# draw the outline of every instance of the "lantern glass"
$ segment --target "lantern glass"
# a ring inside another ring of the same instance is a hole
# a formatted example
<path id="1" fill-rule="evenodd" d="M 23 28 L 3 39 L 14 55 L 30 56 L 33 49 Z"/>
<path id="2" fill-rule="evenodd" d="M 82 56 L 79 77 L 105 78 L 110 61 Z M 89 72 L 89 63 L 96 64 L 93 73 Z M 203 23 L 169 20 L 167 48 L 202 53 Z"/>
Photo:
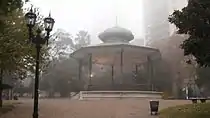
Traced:
<path id="1" fill-rule="evenodd" d="M 28 13 L 27 12 L 25 16 L 26 22 L 28 27 L 33 27 L 35 25 L 37 16 L 35 15 L 37 14 L 33 13 L 32 8 Z"/>
<path id="2" fill-rule="evenodd" d="M 45 30 L 48 31 L 52 31 L 53 27 L 55 22 L 54 19 L 49 16 L 50 17 L 45 18 L 44 21 Z"/>

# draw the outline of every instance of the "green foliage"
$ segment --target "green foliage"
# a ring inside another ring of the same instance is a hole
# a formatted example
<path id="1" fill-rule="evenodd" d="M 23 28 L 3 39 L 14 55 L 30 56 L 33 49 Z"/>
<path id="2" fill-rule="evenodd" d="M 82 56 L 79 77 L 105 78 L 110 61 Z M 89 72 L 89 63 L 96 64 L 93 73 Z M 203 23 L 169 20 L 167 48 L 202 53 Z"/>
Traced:
<path id="1" fill-rule="evenodd" d="M 205 104 L 201 103 L 203 104 L 193 104 L 178 106 L 165 109 L 160 112 L 160 116 L 158 117 L 163 118 L 209 118 L 210 114 L 210 103 L 203 103 Z"/>
<path id="2" fill-rule="evenodd" d="M 40 88 L 41 90 L 45 90 L 51 92 L 58 92 L 64 97 L 68 95 L 69 95 L 69 93 L 73 91 L 77 91 L 77 89 L 79 89 L 77 85 L 78 85 L 78 83 L 76 79 L 73 78 L 77 77 L 77 75 L 78 65 L 76 60 L 72 58 L 68 58 L 70 59 L 66 59 L 59 62 L 59 61 L 53 66 L 48 68 L 48 69 L 46 73 L 44 73 L 43 78 L 40 83 Z"/>
<path id="3" fill-rule="evenodd" d="M 2 32 L 0 32 L 0 68 L 4 70 L 5 71 L 11 71 L 16 75 L 22 75 L 17 78 L 25 78 L 27 71 L 28 73 L 29 71 L 33 73 L 35 68 L 34 69 L 35 63 L 36 51 L 34 46 L 29 44 L 27 41 L 28 41 L 28 30 L 26 26 L 23 10 L 19 9 L 12 12 L 7 17 L 4 21 L 4 28 Z M 43 46 L 43 50 L 41 52 L 41 58 L 42 64 L 46 62 L 48 59 L 48 48 L 44 47 Z M 38 18 L 41 19 L 41 17 L 39 14 Z M 40 23 L 37 25 L 39 26 L 42 24 Z M 25 76 L 21 76 L 24 75 L 25 75 Z"/>
<path id="4" fill-rule="evenodd" d="M 65 31 L 59 29 L 58 31 L 53 34 L 52 38 L 53 42 L 50 44 L 52 53 L 53 53 L 50 58 L 52 59 L 52 60 L 45 72 L 44 71 L 43 77 L 40 83 L 40 89 L 48 91 L 51 97 L 53 96 L 52 94 L 56 92 L 60 93 L 62 97 L 69 96 L 69 93 L 73 91 L 76 92 L 83 88 L 83 83 L 77 79 L 78 75 L 78 64 L 77 60 L 76 60 L 71 57 L 65 57 L 65 55 L 70 55 L 65 51 L 68 49 L 72 49 L 70 50 L 74 51 L 84 46 L 86 46 L 90 44 L 90 35 L 85 31 L 79 31 L 75 38 L 72 35 Z"/>
<path id="5" fill-rule="evenodd" d="M 18 9 L 21 9 L 23 5 L 23 0 L 1 0 L 0 3 L 0 29 L 4 29 L 4 20 L 7 19 L 7 16 L 14 11 Z M 28 0 L 25 0 L 26 3 Z"/>
<path id="6" fill-rule="evenodd" d="M 171 92 L 172 81 L 171 78 L 170 70 L 168 65 L 170 65 L 164 60 L 156 60 L 158 61 L 153 61 L 153 72 L 156 72 L 152 75 L 152 79 L 151 82 L 153 83 L 153 87 L 155 88 L 152 88 L 156 91 L 164 91 Z M 141 86 L 141 89 L 146 90 L 144 89 L 148 89 L 148 79 L 149 75 L 147 66 L 148 66 L 146 62 L 144 65 L 144 69 L 140 70 L 137 75 L 137 78 L 135 82 L 137 84 L 145 84 L 145 86 Z"/>
<path id="7" fill-rule="evenodd" d="M 5 27 L 3 31 L 3 32 L 0 33 L 0 67 L 5 70 L 14 70 L 22 68 L 29 63 L 28 62 L 28 61 L 23 58 L 24 57 L 30 56 L 32 54 L 31 51 L 32 51 L 30 47 L 31 46 L 26 43 L 27 35 L 27 30 L 24 23 L 23 17 L 23 13 L 21 10 L 17 10 L 12 13 L 11 16 L 7 17 L 7 20 L 5 20 Z"/>
<path id="8" fill-rule="evenodd" d="M 89 33 L 87 31 L 81 30 L 77 33 L 75 37 L 71 36 L 73 35 L 69 33 L 64 30 L 60 29 L 58 29 L 52 36 L 51 40 L 53 40 L 52 47 L 54 44 L 55 49 L 54 51 L 59 53 L 58 54 L 58 55 L 67 54 L 62 50 L 68 49 L 66 48 L 70 48 L 73 51 L 75 51 L 82 47 L 89 45 L 91 42 Z M 60 51 L 61 51 L 63 52 L 59 52 Z M 57 50 L 59 50 L 57 51 L 55 50 Z"/>
<path id="9" fill-rule="evenodd" d="M 82 30 L 78 32 L 78 35 L 77 33 L 75 40 L 74 38 L 75 43 L 75 47 L 74 45 L 75 49 L 76 50 L 82 47 L 89 45 L 91 41 L 90 38 L 90 36 L 87 31 Z"/>
<path id="10" fill-rule="evenodd" d="M 0 13 L 3 14 L 7 14 L 19 8 L 22 8 L 23 2 L 22 0 L 1 0 L 0 5 Z"/>
<path id="11" fill-rule="evenodd" d="M 196 59 L 197 63 L 201 66 L 210 66 L 210 54 L 209 56 L 210 50 L 210 33 L 209 35 L 210 29 L 210 22 L 209 24 L 210 18 L 210 1 L 208 0 L 189 0 L 188 5 L 181 10 L 183 11 L 175 10 L 173 13 L 169 18 L 169 22 L 170 22 L 175 25 L 178 29 L 178 33 L 181 34 L 185 34 L 189 35 L 189 38 L 185 40 L 181 46 L 182 49 L 184 49 L 184 54 L 187 55 L 193 55 Z"/>
<path id="12" fill-rule="evenodd" d="M 22 5 L 22 1 L 20 0 L 2 0 L 4 1 L 0 1 L 0 68 L 1 72 L 0 79 L 0 84 L 2 83 L 3 77 L 7 74 L 14 76 L 19 79 L 24 79 L 27 75 L 28 71 L 29 72 L 33 73 L 34 71 L 35 60 L 36 54 L 35 48 L 27 42 L 28 36 L 28 30 L 26 26 L 23 9 L 21 9 Z M 41 52 L 41 58 L 42 62 L 46 59 L 47 55 L 47 49 L 44 48 L 44 51 Z M 0 107 L 2 107 L 2 91 L 0 91 Z M 37 26 L 40 26 L 41 24 L 39 21 Z M 37 20 L 40 21 L 40 19 Z"/>
<path id="13" fill-rule="evenodd" d="M 160 60 L 162 61 L 158 61 L 153 64 L 155 73 L 155 75 L 153 75 L 153 79 L 152 82 L 153 82 L 155 87 L 157 91 L 163 91 L 168 93 L 169 95 L 172 91 L 172 81 L 171 76 L 172 76 L 170 71 L 169 64 L 164 60 Z"/>
<path id="14" fill-rule="evenodd" d="M 209 80 L 210 76 L 210 72 L 209 74 L 210 70 L 210 68 L 208 67 L 206 68 L 197 68 L 196 71 L 198 79 L 196 80 L 196 84 L 200 87 L 204 87 L 202 86 L 208 87 L 209 90 L 210 88 L 210 78 Z"/>

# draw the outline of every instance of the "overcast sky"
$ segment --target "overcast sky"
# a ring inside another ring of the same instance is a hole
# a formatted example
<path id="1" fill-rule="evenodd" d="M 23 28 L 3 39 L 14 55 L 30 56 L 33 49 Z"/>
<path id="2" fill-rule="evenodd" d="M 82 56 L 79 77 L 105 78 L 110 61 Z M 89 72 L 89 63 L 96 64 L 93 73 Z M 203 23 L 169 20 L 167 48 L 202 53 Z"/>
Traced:
<path id="1" fill-rule="evenodd" d="M 36 5 L 35 6 L 40 8 L 42 14 L 46 16 L 48 15 L 49 11 L 51 11 L 52 15 L 52 16 L 56 21 L 55 25 L 55 29 L 60 28 L 64 29 L 69 32 L 73 34 L 74 34 L 79 30 L 87 30 L 91 35 L 92 39 L 92 43 L 99 43 L 99 40 L 97 40 L 97 35 L 101 32 L 107 28 L 112 27 L 116 25 L 116 18 L 117 20 L 117 24 L 122 27 L 126 28 L 130 30 L 134 33 L 136 39 L 137 38 L 143 37 L 142 32 L 143 34 L 142 28 L 143 30 L 142 23 L 143 25 L 142 16 L 143 16 L 142 11 L 142 0 L 31 0 L 32 4 Z"/>

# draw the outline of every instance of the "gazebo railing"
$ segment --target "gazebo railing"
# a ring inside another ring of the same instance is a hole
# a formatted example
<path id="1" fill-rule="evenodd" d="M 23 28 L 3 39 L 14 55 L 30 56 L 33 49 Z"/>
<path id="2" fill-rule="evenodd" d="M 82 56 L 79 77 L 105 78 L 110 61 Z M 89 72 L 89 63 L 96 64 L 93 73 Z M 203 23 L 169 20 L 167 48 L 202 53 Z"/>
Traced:
<path id="1" fill-rule="evenodd" d="M 162 92 L 148 91 L 82 91 L 81 90 L 79 99 L 81 100 L 95 98 L 101 99 L 106 98 L 146 98 L 161 99 L 162 97 Z"/>
<path id="2" fill-rule="evenodd" d="M 147 84 L 111 84 L 107 85 L 89 85 L 87 89 L 87 91 L 151 91 L 148 86 L 150 85 Z"/>

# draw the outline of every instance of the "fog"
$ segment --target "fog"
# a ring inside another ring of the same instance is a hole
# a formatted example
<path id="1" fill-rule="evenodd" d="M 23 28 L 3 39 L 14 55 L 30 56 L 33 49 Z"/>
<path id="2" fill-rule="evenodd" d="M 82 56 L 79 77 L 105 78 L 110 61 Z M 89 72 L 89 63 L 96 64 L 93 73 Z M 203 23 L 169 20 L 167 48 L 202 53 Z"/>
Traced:
<path id="1" fill-rule="evenodd" d="M 59 28 L 63 29 L 72 34 L 76 34 L 80 30 L 85 30 L 89 32 L 91 36 L 92 43 L 95 44 L 99 43 L 100 41 L 97 36 L 98 34 L 106 29 L 114 26 L 117 24 L 118 26 L 126 28 L 132 31 L 134 35 L 137 40 L 133 41 L 141 45 L 146 36 L 147 30 L 145 29 L 153 23 L 149 24 L 145 23 L 151 20 L 155 20 L 155 25 L 160 24 L 167 21 L 167 16 L 172 13 L 173 10 L 183 8 L 187 4 L 187 0 L 160 0 L 163 2 L 159 2 L 154 0 L 94 0 L 58 0 L 60 1 L 54 0 L 55 1 L 49 0 L 30 0 L 32 1 L 28 4 L 32 4 L 36 7 L 40 8 L 41 13 L 45 16 L 51 11 L 52 15 L 56 20 L 55 29 Z M 170 26 L 170 30 L 175 30 L 173 29 L 175 28 Z M 159 35 L 164 35 L 163 33 Z M 168 32 L 174 32 L 170 31 Z"/>
<path id="2" fill-rule="evenodd" d="M 36 118 L 39 116 L 43 118 L 69 118 L 73 116 L 75 118 L 127 118 L 135 117 L 150 118 L 154 115 L 160 115 L 155 117 L 173 116 L 176 114 L 186 116 L 193 114 L 190 111 L 197 102 L 201 110 L 197 110 L 201 116 L 207 115 L 206 109 L 201 108 L 206 107 L 210 93 L 210 67 L 199 67 L 203 62 L 208 66 L 208 57 L 204 57 L 209 48 L 197 49 L 205 45 L 201 42 L 194 39 L 206 39 L 205 30 L 200 29 L 204 20 L 200 19 L 197 27 L 193 22 L 199 20 L 192 17 L 202 17 L 207 14 L 198 15 L 203 7 L 198 1 L 189 2 L 189 5 L 181 12 L 173 10 L 180 10 L 187 5 L 187 0 L 30 0 L 23 6 L 14 7 L 10 0 L 4 0 L 4 2 L 0 2 L 0 6 L 4 6 L 0 10 L 9 14 L 0 14 L 0 23 L 1 29 L 0 38 L 2 44 L 0 51 L 0 78 L 1 82 L 0 101 L 0 107 L 7 108 L 10 112 L 4 114 L 0 113 L 4 118 L 11 118 L 15 116 L 18 118 L 32 116 Z M 185 34 L 178 34 L 175 26 L 169 23 L 168 18 L 173 23 L 180 28 L 178 31 Z M 187 19 L 191 22 L 190 26 L 195 26 L 193 30 L 186 21 Z M 19 5 L 25 0 L 19 0 Z M 11 109 L 15 106 L 18 109 Z M 187 32 L 186 28 L 191 30 Z M 188 109 L 185 115 L 186 107 Z M 195 15 L 191 15 L 193 11 Z M 34 9 L 30 7 L 32 5 Z"/>
<path id="3" fill-rule="evenodd" d="M 79 45 L 80 49 L 82 45 L 86 46 L 90 44 L 81 42 L 76 43 L 73 41 L 78 40 L 78 36 L 85 36 L 85 38 L 79 38 L 79 40 L 89 41 L 93 44 L 101 43 L 97 36 L 101 32 L 110 27 L 117 26 L 125 28 L 129 30 L 135 35 L 133 43 L 137 45 L 144 45 L 160 49 L 164 63 L 163 69 L 158 70 L 164 70 L 159 73 L 157 81 L 163 81 L 168 82 L 168 80 L 172 80 L 179 74 L 184 78 L 188 78 L 188 72 L 178 71 L 182 69 L 186 70 L 186 68 L 181 66 L 181 63 L 184 59 L 183 55 L 183 51 L 178 48 L 182 40 L 184 40 L 183 37 L 176 36 L 175 31 L 175 27 L 169 24 L 168 20 L 168 16 L 176 9 L 180 9 L 186 5 L 186 3 L 182 1 L 178 0 L 174 1 L 170 0 L 165 0 L 161 2 L 157 3 L 153 0 L 131 0 L 133 1 L 125 0 L 81 0 L 61 0 L 57 1 L 43 0 L 45 1 L 37 0 L 32 0 L 32 4 L 36 7 L 40 8 L 40 12 L 46 17 L 51 10 L 52 16 L 56 21 L 55 26 L 54 32 L 61 35 L 56 35 L 55 39 L 59 39 L 59 42 L 54 41 L 54 44 L 63 44 L 60 46 L 56 45 L 56 50 L 62 51 L 67 50 L 66 45 L 70 45 L 72 47 L 76 47 L 72 51 L 76 50 Z M 78 67 L 74 59 L 66 59 L 60 58 L 63 52 L 53 51 L 58 52 L 56 58 L 59 57 L 57 61 L 55 61 L 56 65 L 55 67 L 52 63 L 52 67 L 48 69 L 49 72 L 45 78 L 55 78 L 55 83 L 59 79 L 63 78 L 66 82 L 63 83 L 67 83 L 71 80 L 68 80 L 71 75 L 74 78 L 77 74 Z M 53 73 L 63 73 L 62 76 L 58 75 L 53 75 Z M 176 58 L 172 59 L 166 57 L 170 57 L 176 54 Z M 102 77 L 98 83 L 103 83 L 104 77 Z M 167 76 L 162 77 L 162 73 L 167 73 Z M 176 37 L 178 42 L 173 42 Z M 159 87 L 159 90 L 163 90 L 164 88 Z M 84 30 L 88 32 L 78 32 Z M 71 88 L 65 88 L 66 91 Z M 45 82 L 43 86 L 47 86 Z M 175 48 L 173 49 L 170 48 L 175 46 Z M 108 67 L 110 72 L 111 72 L 110 67 Z M 65 70 L 71 70 L 71 73 L 68 71 Z M 128 78 L 132 75 L 131 72 Z M 73 79 L 72 82 L 76 83 Z M 161 68 L 158 65 L 157 68 Z M 111 81 L 105 79 L 105 81 Z M 179 63 L 180 67 L 177 66 Z M 101 70 L 97 68 L 96 70 Z M 57 30 L 62 29 L 64 30 Z"/>
<path id="4" fill-rule="evenodd" d="M 56 19 L 55 28 L 61 28 L 73 34 L 74 34 L 79 30 L 87 30 L 91 35 L 92 43 L 99 43 L 99 41 L 97 37 L 98 34 L 107 28 L 112 27 L 116 25 L 116 21 L 120 27 L 124 27 L 130 30 L 135 34 L 136 38 L 139 38 L 143 36 L 143 31 L 142 26 L 143 22 L 142 15 L 143 14 L 142 9 L 142 1 L 140 0 L 131 0 L 133 1 L 125 0 L 71 0 L 36 0 L 31 0 L 31 3 L 40 8 L 42 14 L 47 16 L 49 11 L 51 11 L 52 15 L 52 17 Z"/>

